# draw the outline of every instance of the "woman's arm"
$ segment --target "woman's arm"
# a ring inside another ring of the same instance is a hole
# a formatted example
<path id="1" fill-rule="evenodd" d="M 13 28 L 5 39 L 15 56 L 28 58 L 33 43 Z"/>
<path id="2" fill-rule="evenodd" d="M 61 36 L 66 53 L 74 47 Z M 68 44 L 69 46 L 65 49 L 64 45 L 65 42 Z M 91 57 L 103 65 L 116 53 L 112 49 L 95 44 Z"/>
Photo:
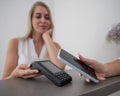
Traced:
<path id="1" fill-rule="evenodd" d="M 43 37 L 43 41 L 44 40 L 47 47 L 48 54 L 51 61 L 56 64 L 56 65 L 62 69 L 66 68 L 65 67 L 65 64 L 64 64 L 58 60 L 57 55 L 60 48 L 60 47 L 57 43 L 53 42 L 53 41 L 50 36 L 50 33 L 49 32 L 45 32 L 42 37 Z"/>
<path id="2" fill-rule="evenodd" d="M 6 57 L 5 64 L 5 65 L 2 78 L 4 79 L 9 77 L 12 72 L 16 67 L 17 66 L 18 54 L 17 55 L 18 47 L 18 39 L 16 38 L 12 39 L 9 41 Z"/>
<path id="3" fill-rule="evenodd" d="M 18 65 L 18 57 L 19 59 L 18 54 L 18 40 L 16 37 L 15 39 L 11 39 L 9 42 L 7 53 L 5 65 L 3 74 L 2 79 L 7 79 L 17 77 L 21 77 L 25 79 L 35 77 L 39 75 L 37 74 L 35 73 L 38 73 L 38 70 L 29 70 L 27 69 L 31 66 L 28 64 L 24 64 Z"/>

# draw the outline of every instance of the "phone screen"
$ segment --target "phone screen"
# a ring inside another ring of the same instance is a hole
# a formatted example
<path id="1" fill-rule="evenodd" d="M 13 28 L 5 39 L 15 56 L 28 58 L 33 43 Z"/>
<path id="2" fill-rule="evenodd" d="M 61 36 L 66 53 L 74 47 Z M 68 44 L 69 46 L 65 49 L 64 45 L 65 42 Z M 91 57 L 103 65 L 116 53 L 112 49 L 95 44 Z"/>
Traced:
<path id="1" fill-rule="evenodd" d="M 41 61 L 41 65 L 42 64 L 52 72 L 54 73 L 62 71 L 57 67 L 57 66 L 48 61 Z"/>
<path id="2" fill-rule="evenodd" d="M 69 62 L 68 66 L 70 63 L 72 65 L 81 71 L 82 69 L 82 72 L 86 73 L 92 77 L 96 79 L 96 75 L 94 71 L 94 69 L 93 69 L 87 65 L 83 62 L 81 61 L 77 58 L 66 51 L 62 49 L 61 49 L 59 53 L 59 57 L 62 58 L 63 61 L 65 61 Z M 64 63 L 65 63 L 66 62 L 64 62 Z M 83 73 L 83 75 L 84 75 L 84 74 Z"/>

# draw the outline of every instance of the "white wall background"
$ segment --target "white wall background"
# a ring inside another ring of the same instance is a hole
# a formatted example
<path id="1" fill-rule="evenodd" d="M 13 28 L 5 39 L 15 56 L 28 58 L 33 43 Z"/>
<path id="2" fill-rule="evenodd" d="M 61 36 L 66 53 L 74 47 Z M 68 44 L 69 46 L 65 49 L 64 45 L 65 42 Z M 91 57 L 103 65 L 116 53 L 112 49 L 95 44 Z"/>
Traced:
<path id="1" fill-rule="evenodd" d="M 115 24 L 119 22 L 120 22 L 120 0 L 54 0 L 55 4 L 55 17 L 56 33 L 56 40 L 60 43 L 63 48 L 69 51 L 75 55 L 77 55 L 77 53 L 79 53 L 85 56 L 90 58 L 94 58 L 102 62 L 107 62 L 120 56 L 120 45 L 109 43 L 106 40 L 106 36 L 108 32 L 112 27 Z"/>
<path id="2" fill-rule="evenodd" d="M 76 54 L 79 53 L 85 56 L 90 58 L 94 58 L 102 62 L 107 62 L 120 56 L 120 45 L 113 44 L 108 43 L 105 38 L 106 38 L 106 35 L 113 25 L 119 22 L 120 22 L 120 10 L 119 12 L 120 6 L 120 0 L 43 0 L 41 1 L 45 1 L 49 4 L 52 11 L 53 15 L 55 18 L 55 29 L 56 27 L 55 34 L 55 39 L 62 47 L 70 52 L 74 55 L 78 55 Z M 1 29 L 0 36 L 0 65 L 0 74 L 2 73 L 4 64 L 8 40 L 13 37 L 20 36 L 24 35 L 27 29 L 27 20 L 28 12 L 31 6 L 36 0 L 1 0 L 0 3 L 0 31 Z"/>

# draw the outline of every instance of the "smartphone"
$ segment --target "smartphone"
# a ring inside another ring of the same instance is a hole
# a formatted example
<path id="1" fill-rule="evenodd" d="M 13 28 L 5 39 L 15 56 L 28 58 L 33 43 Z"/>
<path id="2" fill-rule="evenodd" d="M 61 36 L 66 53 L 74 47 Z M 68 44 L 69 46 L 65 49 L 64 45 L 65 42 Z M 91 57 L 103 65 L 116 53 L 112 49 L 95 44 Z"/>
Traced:
<path id="1" fill-rule="evenodd" d="M 63 70 L 58 67 L 52 62 L 49 60 L 45 60 L 43 61 L 36 61 L 32 63 L 30 67 L 31 69 L 35 69 L 39 70 L 40 73 L 44 75 L 56 85 L 59 86 L 63 86 L 71 82 L 72 78 L 72 77 Z"/>
<path id="2" fill-rule="evenodd" d="M 83 62 L 81 61 L 76 57 L 71 54 L 65 50 L 64 49 L 60 49 L 58 53 L 58 56 L 57 56 L 59 60 L 71 67 L 75 70 L 77 71 L 84 76 L 88 78 L 92 81 L 96 83 L 100 82 L 99 81 L 96 76 L 94 69 L 93 69 Z"/>

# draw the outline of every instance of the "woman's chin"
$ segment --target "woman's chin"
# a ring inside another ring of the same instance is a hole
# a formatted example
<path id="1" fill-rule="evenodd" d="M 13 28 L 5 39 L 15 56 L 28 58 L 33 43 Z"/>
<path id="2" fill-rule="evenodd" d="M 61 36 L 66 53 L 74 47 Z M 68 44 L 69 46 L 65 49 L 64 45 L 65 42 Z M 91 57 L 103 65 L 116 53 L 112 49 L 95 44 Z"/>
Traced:
<path id="1" fill-rule="evenodd" d="M 48 30 L 42 30 L 37 32 L 40 34 L 42 34 Z"/>
<path id="2" fill-rule="evenodd" d="M 49 29 L 41 29 L 39 32 L 43 33 L 47 31 Z"/>

